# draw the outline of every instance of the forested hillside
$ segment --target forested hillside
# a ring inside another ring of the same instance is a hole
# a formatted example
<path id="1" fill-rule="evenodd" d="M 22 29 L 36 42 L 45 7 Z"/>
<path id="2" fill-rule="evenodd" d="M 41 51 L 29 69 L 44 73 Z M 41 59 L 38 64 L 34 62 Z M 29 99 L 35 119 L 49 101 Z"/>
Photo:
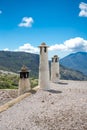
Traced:
<path id="1" fill-rule="evenodd" d="M 18 70 L 19 72 L 21 68 L 24 64 L 25 65 L 29 68 L 30 71 L 31 69 L 30 74 L 32 76 L 38 77 L 36 76 L 38 76 L 38 72 L 39 60 L 39 55 L 35 54 L 28 53 L 22 52 L 18 52 L 4 51 L 0 51 L 0 70 L 5 70 L 14 72 L 18 73 Z"/>
<path id="2" fill-rule="evenodd" d="M 34 54 L 22 52 L 18 52 L 4 51 L 0 51 L 0 70 L 5 70 L 18 73 L 23 65 L 26 65 L 29 69 L 30 71 L 31 69 L 30 73 L 30 77 L 38 78 L 39 68 L 39 56 L 38 54 Z M 82 74 L 84 73 L 81 73 L 81 72 L 66 68 L 66 67 L 60 65 L 60 72 L 61 76 L 59 76 L 63 79 L 79 80 L 87 80 L 87 77 Z M 49 64 L 50 66 L 50 61 Z"/>

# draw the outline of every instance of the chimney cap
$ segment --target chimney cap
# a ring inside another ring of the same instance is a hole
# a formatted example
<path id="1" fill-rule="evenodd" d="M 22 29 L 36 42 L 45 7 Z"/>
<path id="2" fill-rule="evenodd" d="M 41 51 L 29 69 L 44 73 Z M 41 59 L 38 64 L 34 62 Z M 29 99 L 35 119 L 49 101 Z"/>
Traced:
<path id="1" fill-rule="evenodd" d="M 28 70 L 28 66 L 27 68 L 24 64 L 21 68 L 22 69 L 18 72 L 30 72 L 30 70 Z"/>
<path id="2" fill-rule="evenodd" d="M 37 47 L 50 47 L 48 46 L 47 46 L 45 42 L 44 42 L 42 43 L 41 44 L 41 45 Z"/>
<path id="3" fill-rule="evenodd" d="M 24 64 L 21 68 L 22 73 L 23 72 L 26 72 L 28 70 L 26 66 Z"/>
<path id="4" fill-rule="evenodd" d="M 58 58 L 58 55 L 54 55 L 55 58 Z"/>
<path id="5" fill-rule="evenodd" d="M 59 59 L 58 55 L 54 55 L 52 58 L 52 59 L 57 58 Z"/>

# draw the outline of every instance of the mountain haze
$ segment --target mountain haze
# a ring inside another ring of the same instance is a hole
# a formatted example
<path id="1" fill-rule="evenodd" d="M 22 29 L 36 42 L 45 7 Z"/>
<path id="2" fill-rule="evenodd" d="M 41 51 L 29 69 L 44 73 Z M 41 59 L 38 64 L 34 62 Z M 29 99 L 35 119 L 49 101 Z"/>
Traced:
<path id="1" fill-rule="evenodd" d="M 60 60 L 60 63 L 64 66 L 68 68 L 82 72 L 84 75 L 87 75 L 87 53 L 85 52 L 77 52 L 79 53 L 74 53 L 67 56 Z"/>

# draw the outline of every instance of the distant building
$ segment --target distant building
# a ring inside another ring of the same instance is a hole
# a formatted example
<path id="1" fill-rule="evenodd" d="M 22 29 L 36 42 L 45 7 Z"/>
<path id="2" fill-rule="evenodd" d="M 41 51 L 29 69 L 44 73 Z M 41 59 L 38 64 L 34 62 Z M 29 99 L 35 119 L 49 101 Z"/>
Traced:
<path id="1" fill-rule="evenodd" d="M 51 69 L 51 81 L 54 82 L 58 82 L 60 77 L 59 68 L 59 57 L 56 55 L 55 54 L 53 58 L 52 56 Z"/>
<path id="2" fill-rule="evenodd" d="M 49 81 L 49 70 L 48 57 L 48 46 L 44 43 L 43 43 L 39 46 L 40 50 L 40 57 L 39 70 L 39 84 L 40 88 L 42 88 L 44 90 L 48 90 L 50 88 Z"/>
<path id="3" fill-rule="evenodd" d="M 29 76 L 29 72 L 26 66 L 23 66 L 21 69 L 20 73 L 19 86 L 18 91 L 18 95 L 24 94 L 24 93 L 29 91 L 31 89 L 30 86 Z"/>

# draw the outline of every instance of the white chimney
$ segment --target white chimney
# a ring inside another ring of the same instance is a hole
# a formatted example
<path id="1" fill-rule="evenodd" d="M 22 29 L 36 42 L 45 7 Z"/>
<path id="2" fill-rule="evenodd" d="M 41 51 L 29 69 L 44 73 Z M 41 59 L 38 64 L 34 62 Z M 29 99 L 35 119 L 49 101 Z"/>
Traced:
<path id="1" fill-rule="evenodd" d="M 48 46 L 44 43 L 43 43 L 39 46 L 40 50 L 40 56 L 39 69 L 39 85 L 41 89 L 45 90 L 49 90 L 50 87 L 49 82 L 49 69 L 48 56 Z"/>
<path id="2" fill-rule="evenodd" d="M 56 54 L 53 58 L 52 56 L 51 69 L 51 81 L 54 82 L 58 82 L 60 77 L 59 68 L 59 58 Z"/>

